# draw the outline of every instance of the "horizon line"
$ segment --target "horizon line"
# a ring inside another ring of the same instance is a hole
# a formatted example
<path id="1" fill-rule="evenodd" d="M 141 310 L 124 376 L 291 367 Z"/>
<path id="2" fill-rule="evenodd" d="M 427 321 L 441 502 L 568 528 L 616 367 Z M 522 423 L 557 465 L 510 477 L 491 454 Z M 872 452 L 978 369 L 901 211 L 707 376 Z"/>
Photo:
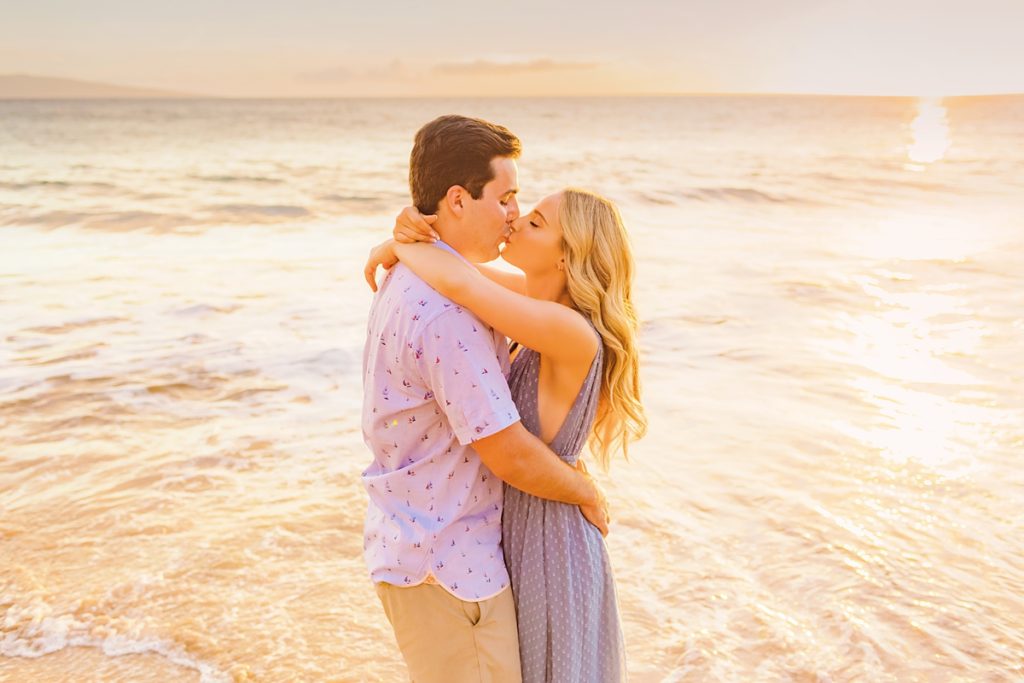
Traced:
<path id="1" fill-rule="evenodd" d="M 0 73 L 0 81 L 7 79 L 20 79 L 47 81 L 128 91 L 123 93 L 74 95 L 10 96 L 0 93 L 0 101 L 23 100 L 126 100 L 130 99 L 151 100 L 169 99 L 180 100 L 216 99 L 227 100 L 318 100 L 351 99 L 554 99 L 692 97 L 832 97 L 855 98 L 915 98 L 919 99 L 1023 96 L 1024 91 L 951 92 L 942 93 L 934 90 L 913 93 L 818 91 L 798 90 L 794 91 L 750 90 L 637 92 L 633 93 L 589 93 L 554 95 L 548 94 L 529 94 L 509 95 L 423 94 L 419 93 L 380 95 L 368 94 L 326 94 L 308 95 L 294 94 L 220 95 L 150 86 L 131 85 L 63 76 L 47 76 L 22 72 Z"/>
<path id="2" fill-rule="evenodd" d="M 452 99 L 576 99 L 619 98 L 750 97 L 809 97 L 917 99 L 977 98 L 992 97 L 1024 97 L 1024 91 L 937 94 L 933 93 L 908 93 L 904 94 L 790 91 L 681 91 L 677 92 L 570 94 L 559 95 L 541 94 L 529 95 L 408 94 L 380 95 L 363 94 L 341 95 L 218 95 L 196 94 L 101 96 L 54 96 L 32 97 L 6 97 L 0 93 L 0 101 L 121 100 L 345 100 L 355 99 L 376 100 L 405 99 L 409 100 Z"/>

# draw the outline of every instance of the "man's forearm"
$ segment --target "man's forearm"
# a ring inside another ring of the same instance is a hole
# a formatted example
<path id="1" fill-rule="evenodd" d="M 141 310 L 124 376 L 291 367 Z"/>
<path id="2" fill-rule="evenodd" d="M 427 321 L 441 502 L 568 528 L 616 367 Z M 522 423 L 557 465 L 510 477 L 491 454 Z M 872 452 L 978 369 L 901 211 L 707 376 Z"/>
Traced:
<path id="1" fill-rule="evenodd" d="M 521 433 L 514 434 L 514 438 L 502 440 L 498 451 L 488 443 L 488 448 L 478 447 L 478 452 L 484 462 L 494 474 L 512 486 L 536 497 L 577 505 L 595 505 L 599 499 L 596 487 L 590 479 L 562 460 L 536 437 L 521 427 Z"/>

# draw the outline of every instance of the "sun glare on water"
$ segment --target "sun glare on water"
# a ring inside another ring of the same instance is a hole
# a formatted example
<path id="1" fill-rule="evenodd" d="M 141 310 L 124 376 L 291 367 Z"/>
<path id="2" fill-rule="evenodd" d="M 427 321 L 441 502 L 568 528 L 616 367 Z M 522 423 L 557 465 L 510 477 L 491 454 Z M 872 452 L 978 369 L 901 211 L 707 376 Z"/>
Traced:
<path id="1" fill-rule="evenodd" d="M 943 103 L 941 98 L 922 98 L 918 103 L 918 110 L 917 115 L 910 125 L 912 136 L 912 141 L 907 150 L 908 158 L 917 164 L 929 164 L 943 159 L 950 145 L 949 127 L 947 119 L 947 110 Z M 915 170 L 923 170 L 922 166 Z"/>

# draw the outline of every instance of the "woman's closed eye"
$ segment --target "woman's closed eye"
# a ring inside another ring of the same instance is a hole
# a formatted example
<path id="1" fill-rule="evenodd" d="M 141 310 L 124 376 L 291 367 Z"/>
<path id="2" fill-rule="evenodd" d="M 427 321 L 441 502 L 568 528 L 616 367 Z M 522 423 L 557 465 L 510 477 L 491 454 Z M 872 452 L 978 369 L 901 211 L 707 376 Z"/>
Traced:
<path id="1" fill-rule="evenodd" d="M 532 220 L 530 220 L 529 223 L 532 227 L 536 228 L 540 227 L 537 223 Z"/>

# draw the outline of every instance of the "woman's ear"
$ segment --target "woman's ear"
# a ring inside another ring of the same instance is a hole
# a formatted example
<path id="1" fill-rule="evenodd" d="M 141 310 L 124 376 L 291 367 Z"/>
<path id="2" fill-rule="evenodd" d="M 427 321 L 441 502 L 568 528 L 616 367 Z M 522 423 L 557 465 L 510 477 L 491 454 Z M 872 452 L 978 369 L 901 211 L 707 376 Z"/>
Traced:
<path id="1" fill-rule="evenodd" d="M 565 269 L 565 261 L 564 257 L 560 258 L 556 266 L 559 272 L 563 272 Z"/>
<path id="2" fill-rule="evenodd" d="M 452 185 L 448 190 L 445 197 L 445 201 L 450 211 L 457 217 L 461 217 L 464 209 L 464 204 L 465 200 L 468 195 L 467 191 L 462 186 L 456 185 Z"/>

